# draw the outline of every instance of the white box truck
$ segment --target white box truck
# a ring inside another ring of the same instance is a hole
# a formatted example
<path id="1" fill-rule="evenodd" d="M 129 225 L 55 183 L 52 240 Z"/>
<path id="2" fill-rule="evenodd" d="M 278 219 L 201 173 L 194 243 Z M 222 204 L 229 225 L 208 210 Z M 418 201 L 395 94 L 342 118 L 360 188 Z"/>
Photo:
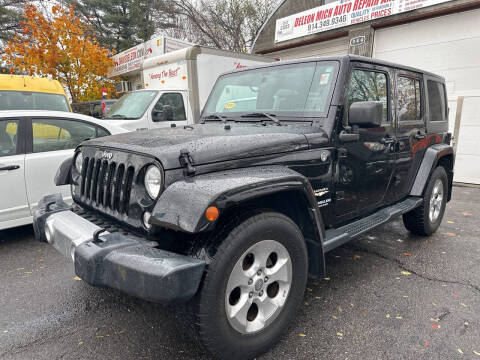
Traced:
<path id="1" fill-rule="evenodd" d="M 218 76 L 222 73 L 274 61 L 274 59 L 261 56 L 231 52 L 196 45 L 144 60 L 142 71 L 144 89 L 131 92 L 122 96 L 110 109 L 107 113 L 105 119 L 115 121 L 115 124 L 130 131 L 150 129 L 161 127 L 180 126 L 189 125 L 198 121 L 202 109 Z"/>

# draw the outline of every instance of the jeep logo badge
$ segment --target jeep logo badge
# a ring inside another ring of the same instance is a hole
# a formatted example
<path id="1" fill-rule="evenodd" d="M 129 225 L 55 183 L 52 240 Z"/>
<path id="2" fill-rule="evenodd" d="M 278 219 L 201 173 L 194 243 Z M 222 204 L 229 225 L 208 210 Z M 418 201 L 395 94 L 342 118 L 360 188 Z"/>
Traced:
<path id="1" fill-rule="evenodd" d="M 107 151 L 103 151 L 101 154 L 101 159 L 111 160 L 113 156 L 113 154 L 112 153 Z"/>

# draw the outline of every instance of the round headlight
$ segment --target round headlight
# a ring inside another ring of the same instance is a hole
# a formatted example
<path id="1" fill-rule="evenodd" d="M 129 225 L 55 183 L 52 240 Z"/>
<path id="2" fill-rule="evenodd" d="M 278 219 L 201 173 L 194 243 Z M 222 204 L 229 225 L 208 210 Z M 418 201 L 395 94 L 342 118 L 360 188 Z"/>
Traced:
<path id="1" fill-rule="evenodd" d="M 162 178 L 160 170 L 156 165 L 150 165 L 147 169 L 145 176 L 144 184 L 148 194 L 152 199 L 156 199 L 160 192 L 162 185 Z"/>
<path id="2" fill-rule="evenodd" d="M 81 174 L 83 165 L 83 156 L 81 152 L 79 152 L 76 157 L 75 160 L 75 167 L 79 174 Z"/>

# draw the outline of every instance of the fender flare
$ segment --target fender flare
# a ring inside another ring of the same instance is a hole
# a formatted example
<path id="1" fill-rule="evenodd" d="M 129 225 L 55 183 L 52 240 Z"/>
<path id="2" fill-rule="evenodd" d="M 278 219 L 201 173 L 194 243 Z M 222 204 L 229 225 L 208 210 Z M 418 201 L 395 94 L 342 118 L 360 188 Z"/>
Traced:
<path id="1" fill-rule="evenodd" d="M 230 207 L 241 204 L 242 202 L 285 191 L 298 191 L 303 193 L 305 198 L 308 202 L 308 210 L 315 239 L 306 239 L 309 256 L 309 271 L 311 275 L 321 277 L 325 275 L 325 267 L 323 246 L 324 232 L 324 226 L 311 185 L 307 178 L 297 172 L 282 166 L 269 166 L 230 170 L 206 174 L 180 180 L 168 186 L 157 202 L 152 212 L 150 223 L 167 228 L 192 234 L 214 230 L 216 222 L 209 222 L 205 217 L 205 210 L 210 206 L 214 205 L 219 209 L 220 215 Z"/>
<path id="2" fill-rule="evenodd" d="M 454 157 L 454 151 L 452 146 L 443 143 L 439 143 L 429 147 L 426 151 L 421 163 L 420 167 L 415 178 L 410 194 L 412 196 L 417 196 L 421 197 L 427 184 L 431 174 L 437 165 L 440 159 L 446 156 L 451 155 L 453 156 L 452 169 L 453 173 Z M 451 193 L 451 182 L 450 180 L 449 189 L 449 193 Z M 450 169 L 446 169 L 447 171 Z"/>

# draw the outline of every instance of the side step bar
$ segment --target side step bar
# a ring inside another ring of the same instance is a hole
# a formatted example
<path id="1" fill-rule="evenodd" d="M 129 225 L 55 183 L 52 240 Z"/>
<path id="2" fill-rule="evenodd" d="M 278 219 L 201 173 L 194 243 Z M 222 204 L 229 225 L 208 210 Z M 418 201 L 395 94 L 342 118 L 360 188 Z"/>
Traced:
<path id="1" fill-rule="evenodd" d="M 419 206 L 423 200 L 421 197 L 410 197 L 401 202 L 382 209 L 366 217 L 335 229 L 326 230 L 325 235 L 325 240 L 323 244 L 324 253 L 330 251 L 337 247 L 346 243 L 355 237 L 384 223 L 391 219 L 394 216 L 403 214 Z"/>

